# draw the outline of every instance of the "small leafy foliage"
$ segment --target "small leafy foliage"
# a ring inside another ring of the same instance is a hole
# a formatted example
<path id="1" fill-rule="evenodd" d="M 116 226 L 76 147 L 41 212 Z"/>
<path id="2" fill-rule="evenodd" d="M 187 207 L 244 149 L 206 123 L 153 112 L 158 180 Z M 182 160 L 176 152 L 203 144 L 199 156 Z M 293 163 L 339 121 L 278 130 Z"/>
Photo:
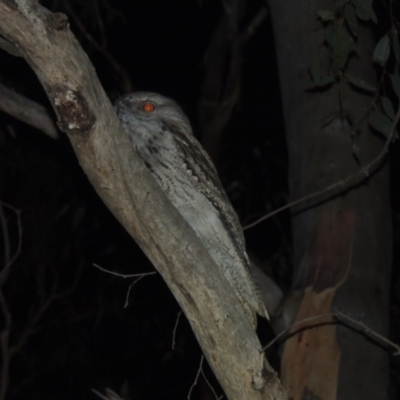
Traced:
<path id="1" fill-rule="evenodd" d="M 392 122 L 386 115 L 379 111 L 373 111 L 369 116 L 368 120 L 371 126 L 378 131 L 387 137 L 388 136 L 390 135 L 392 128 L 393 123 Z"/>
<path id="2" fill-rule="evenodd" d="M 394 124 L 397 124 L 396 117 L 396 113 L 392 101 L 389 97 L 385 96 L 380 97 L 383 112 L 376 110 L 370 113 L 368 120 L 370 125 L 376 130 L 387 137 L 393 134 Z M 396 100 L 399 105 L 400 103 L 400 80 L 399 76 L 392 74 L 390 77 L 393 91 L 397 98 Z M 399 139 L 399 135 L 396 129 L 393 136 L 393 140 Z"/>
<path id="3" fill-rule="evenodd" d="M 370 84 L 367 82 L 362 78 L 357 76 L 355 76 L 347 72 L 346 71 L 343 75 L 343 76 L 350 84 L 356 88 L 372 93 L 375 93 L 377 89 L 375 85 Z"/>
<path id="4" fill-rule="evenodd" d="M 373 57 L 373 61 L 381 65 L 381 66 L 385 66 L 389 58 L 390 52 L 390 41 L 388 36 L 386 33 L 379 41 L 374 50 Z"/>
<path id="5" fill-rule="evenodd" d="M 323 43 L 324 52 L 321 48 L 315 50 L 310 58 L 308 82 L 306 90 L 318 88 L 324 89 L 333 84 L 338 84 L 344 80 L 357 89 L 374 95 L 374 99 L 371 98 L 371 109 L 352 125 L 355 132 L 361 120 L 367 118 L 370 126 L 383 135 L 399 138 L 394 125 L 398 123 L 400 108 L 400 46 L 399 33 L 395 25 L 379 39 L 375 47 L 371 61 L 379 65 L 382 69 L 382 76 L 379 88 L 367 81 L 361 76 L 354 75 L 348 72 L 347 68 L 349 60 L 357 54 L 358 25 L 360 21 L 378 24 L 378 18 L 373 7 L 373 0 L 337 0 L 332 10 L 325 9 L 317 11 L 317 17 L 322 25 Z M 381 94 L 387 87 L 386 77 L 390 79 L 393 92 Z M 387 65 L 393 65 L 394 62 L 393 74 L 387 74 Z M 377 104 L 381 106 L 381 110 L 376 109 Z M 339 102 L 343 105 L 343 98 Z"/>
<path id="6" fill-rule="evenodd" d="M 335 17 L 334 18 L 334 14 L 331 11 L 327 10 L 319 10 L 317 13 L 318 17 L 323 21 L 333 21 Z"/>
<path id="7" fill-rule="evenodd" d="M 367 21 L 372 20 L 376 25 L 378 21 L 377 16 L 372 6 L 372 0 L 352 0 L 353 5 L 355 6 L 357 15 L 360 20 Z"/>
<path id="8" fill-rule="evenodd" d="M 345 69 L 349 59 L 354 52 L 355 48 L 355 44 L 354 40 L 357 36 L 358 28 L 357 15 L 357 7 L 368 10 L 368 4 L 364 6 L 362 0 L 360 5 L 354 0 L 341 0 L 336 3 L 334 10 L 318 10 L 317 15 L 323 26 L 322 30 L 324 40 L 323 46 L 328 49 L 327 53 L 319 51 L 315 51 L 310 60 L 310 81 L 307 86 L 307 90 L 326 87 L 338 80 Z M 317 64 L 315 61 L 315 54 L 318 54 L 319 59 Z M 357 85 L 357 79 L 353 79 L 353 85 Z M 362 84 L 364 91 L 367 84 Z M 319 70 L 316 72 L 316 64 Z M 324 56 L 325 60 L 320 59 Z"/>
<path id="9" fill-rule="evenodd" d="M 388 97 L 384 96 L 381 99 L 383 109 L 386 115 L 393 121 L 395 118 L 395 113 L 393 105 L 391 101 Z"/>
<path id="10" fill-rule="evenodd" d="M 337 77 L 345 66 L 351 53 L 354 49 L 354 42 L 348 32 L 347 28 L 343 24 L 339 24 L 336 28 L 333 33 L 331 45 L 333 57 L 332 60 L 332 71 Z"/>
<path id="11" fill-rule="evenodd" d="M 352 35 L 356 37 L 357 35 L 358 30 L 357 15 L 355 7 L 351 4 L 347 4 L 344 9 L 344 17 L 347 25 Z"/>

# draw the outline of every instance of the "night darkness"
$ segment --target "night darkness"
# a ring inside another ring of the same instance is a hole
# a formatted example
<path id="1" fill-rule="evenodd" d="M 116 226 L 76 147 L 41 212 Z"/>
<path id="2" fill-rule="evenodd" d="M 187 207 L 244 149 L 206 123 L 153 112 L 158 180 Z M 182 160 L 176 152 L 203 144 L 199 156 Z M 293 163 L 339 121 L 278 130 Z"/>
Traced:
<path id="1" fill-rule="evenodd" d="M 201 352 L 186 318 L 181 315 L 175 334 L 175 348 L 172 348 L 173 334 L 180 308 L 159 275 L 150 275 L 135 283 L 129 293 L 129 306 L 124 308 L 129 287 L 134 280 L 111 275 L 94 268 L 94 263 L 106 269 L 124 274 L 153 272 L 153 267 L 139 248 L 106 208 L 86 178 L 65 135 L 56 140 L 0 112 L 0 200 L 14 209 L 4 208 L 12 251 L 17 251 L 18 235 L 22 233 L 22 245 L 4 290 L 13 320 L 12 343 L 21 345 L 11 364 L 8 399 L 97 399 L 91 388 L 103 392 L 107 386 L 136 400 L 186 399 L 199 367 Z M 196 132 L 198 125 L 196 111 L 204 75 L 204 58 L 211 37 L 220 18 L 221 6 L 220 1 L 204 0 L 103 1 L 56 0 L 40 2 L 52 10 L 68 14 L 71 28 L 92 62 L 107 94 L 113 100 L 126 92 L 127 78 L 133 89 L 159 92 L 175 99 L 187 113 Z M 288 202 L 286 145 L 271 22 L 269 15 L 246 43 L 243 50 L 240 99 L 224 132 L 216 161 L 222 181 L 241 220 L 245 224 Z M 285 290 L 290 286 L 291 241 L 290 215 L 287 211 L 245 232 L 249 253 Z M 22 60 L 0 52 L 1 70 L 0 83 L 52 109 L 46 95 L 29 66 Z M 242 30 L 265 5 L 265 1 L 251 0 L 241 23 Z M 211 398 L 206 384 L 201 380 L 191 395 L 192 400 Z M 207 365 L 204 371 L 219 395 L 221 390 Z M 261 339 L 265 343 L 272 339 L 271 332 L 261 325 Z M 109 58 L 91 42 L 101 43 L 104 37 Z M 268 356 L 277 369 L 277 347 Z M 19 210 L 22 230 L 18 228 L 18 219 L 13 209 Z M 125 75 L 118 73 L 112 62 L 122 68 Z M 398 204 L 398 195 L 395 191 L 392 203 Z"/>

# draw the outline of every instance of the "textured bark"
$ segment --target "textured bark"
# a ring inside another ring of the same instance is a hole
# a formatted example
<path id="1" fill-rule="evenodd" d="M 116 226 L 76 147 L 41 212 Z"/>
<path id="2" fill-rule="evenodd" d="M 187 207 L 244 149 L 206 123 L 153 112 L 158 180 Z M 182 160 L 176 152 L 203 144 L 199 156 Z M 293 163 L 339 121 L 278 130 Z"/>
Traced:
<path id="1" fill-rule="evenodd" d="M 295 321 L 330 313 L 334 307 L 353 318 L 362 321 L 372 329 L 384 335 L 388 333 L 388 298 L 391 262 L 391 226 L 388 166 L 383 165 L 361 184 L 327 201 L 311 202 L 298 207 L 293 214 L 294 270 L 293 287 L 296 291 L 297 304 L 289 303 L 294 309 Z M 357 118 L 371 106 L 372 97 L 355 91 L 345 83 L 317 92 L 306 92 L 301 77 L 306 74 L 311 53 L 320 47 L 322 40 L 316 14 L 317 10 L 332 8 L 332 2 L 326 1 L 309 2 L 270 0 L 270 4 L 276 45 L 289 152 L 291 196 L 293 200 L 322 189 L 360 169 L 352 153 L 351 126 L 339 115 L 339 95 L 345 110 Z M 323 324 L 318 327 L 302 330 L 286 342 L 282 358 L 282 381 L 290 389 L 289 397 L 295 400 L 305 398 L 374 400 L 387 398 L 389 369 L 387 353 L 363 335 L 344 326 L 328 324 L 333 319 L 329 315 L 307 324 Z M 360 27 L 357 46 L 358 56 L 351 61 L 349 69 L 352 74 L 363 77 L 367 82 L 375 83 L 376 79 L 371 60 L 374 43 L 370 30 Z M 368 124 L 363 123 L 359 141 L 361 166 L 365 165 L 379 153 L 385 142 L 369 131 Z"/>
<path id="2" fill-rule="evenodd" d="M 39 78 L 57 114 L 59 127 L 67 133 L 81 165 L 99 195 L 116 217 L 143 249 L 163 277 L 183 309 L 208 360 L 227 395 L 231 399 L 286 399 L 286 393 L 282 388 L 275 373 L 267 363 L 256 335 L 238 299 L 204 247 L 188 225 L 170 203 L 136 155 L 87 57 L 70 31 L 67 18 L 63 14 L 51 13 L 35 1 L 23 0 L 0 0 L 0 33 L 5 39 L 18 48 Z"/>

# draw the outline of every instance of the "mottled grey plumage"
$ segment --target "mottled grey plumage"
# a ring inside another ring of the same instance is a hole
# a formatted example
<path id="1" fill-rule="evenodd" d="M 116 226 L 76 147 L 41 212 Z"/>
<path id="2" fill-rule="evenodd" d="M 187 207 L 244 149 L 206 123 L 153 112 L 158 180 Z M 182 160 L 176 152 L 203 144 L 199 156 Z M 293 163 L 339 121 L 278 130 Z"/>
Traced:
<path id="1" fill-rule="evenodd" d="M 182 110 L 174 101 L 159 94 L 147 92 L 136 92 L 122 97 L 116 103 L 117 113 L 134 147 L 157 182 L 162 188 L 170 200 L 199 237 L 217 264 L 221 266 L 228 281 L 232 285 L 254 324 L 256 313 L 269 318 L 250 272 L 249 260 L 245 248 L 245 242 L 242 229 L 237 216 L 223 188 L 211 159 L 193 135 L 191 125 Z"/>

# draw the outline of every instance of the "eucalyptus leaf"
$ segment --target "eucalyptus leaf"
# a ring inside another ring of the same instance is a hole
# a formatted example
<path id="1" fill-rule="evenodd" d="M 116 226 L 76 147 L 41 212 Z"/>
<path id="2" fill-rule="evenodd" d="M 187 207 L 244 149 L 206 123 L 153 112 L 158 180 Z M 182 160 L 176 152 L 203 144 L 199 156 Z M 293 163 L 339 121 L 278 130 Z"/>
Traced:
<path id="1" fill-rule="evenodd" d="M 390 53 L 390 43 L 388 35 L 386 34 L 380 39 L 375 48 L 373 54 L 373 61 L 383 66 L 385 65 L 389 57 Z"/>
<path id="2" fill-rule="evenodd" d="M 354 36 L 357 36 L 358 26 L 356 11 L 356 10 L 352 4 L 347 4 L 345 7 L 344 13 L 344 17 L 347 25 Z"/>
<path id="3" fill-rule="evenodd" d="M 393 127 L 393 123 L 386 115 L 379 111 L 373 111 L 369 116 L 368 120 L 370 125 L 375 129 L 387 137 L 391 134 Z"/>
<path id="4" fill-rule="evenodd" d="M 327 76 L 324 76 L 320 77 L 316 80 L 312 80 L 311 78 L 306 79 L 302 85 L 304 90 L 309 91 L 319 88 L 323 88 L 330 85 L 335 82 L 335 76 L 331 75 Z"/>
<path id="5" fill-rule="evenodd" d="M 320 10 L 316 12 L 318 13 L 317 14 L 320 19 L 325 22 L 334 20 L 334 16 L 332 12 L 328 10 Z"/>
<path id="6" fill-rule="evenodd" d="M 347 73 L 346 73 L 342 75 L 347 79 L 349 83 L 357 88 L 364 90 L 371 93 L 375 93 L 377 89 L 374 85 L 367 82 L 362 78 L 358 76 L 355 76 L 351 74 Z"/>
<path id="7" fill-rule="evenodd" d="M 316 81 L 315 82 L 316 86 L 321 88 L 329 85 L 335 82 L 335 75 L 325 75 L 327 76 L 322 76 Z"/>
<path id="8" fill-rule="evenodd" d="M 331 44 L 332 48 L 333 56 L 333 63 L 332 67 L 333 73 L 337 75 L 342 69 L 346 64 L 349 57 L 350 52 L 354 50 L 354 43 L 346 28 L 342 25 L 338 25 L 334 31 Z"/>
<path id="9" fill-rule="evenodd" d="M 391 101 L 388 97 L 383 96 L 381 99 L 383 109 L 386 115 L 393 121 L 395 118 L 395 113 L 394 108 Z"/>
<path id="10" fill-rule="evenodd" d="M 361 20 L 368 21 L 371 19 L 376 25 L 377 23 L 377 16 L 372 6 L 372 1 L 370 0 L 352 0 L 352 2 L 356 8 L 357 15 Z"/>
<path id="11" fill-rule="evenodd" d="M 357 17 L 363 21 L 369 21 L 370 19 L 369 15 L 363 10 L 364 9 L 359 7 L 357 8 L 356 6 L 356 11 Z"/>

